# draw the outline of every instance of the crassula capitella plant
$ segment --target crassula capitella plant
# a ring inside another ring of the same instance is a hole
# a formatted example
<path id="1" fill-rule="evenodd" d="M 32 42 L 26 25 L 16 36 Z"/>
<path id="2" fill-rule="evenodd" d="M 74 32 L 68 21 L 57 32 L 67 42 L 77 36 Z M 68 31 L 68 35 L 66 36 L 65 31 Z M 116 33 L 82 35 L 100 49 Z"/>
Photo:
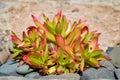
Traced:
<path id="1" fill-rule="evenodd" d="M 100 66 L 99 60 L 109 60 L 111 59 L 103 54 L 102 55 L 103 50 L 99 48 L 98 41 L 99 35 L 101 34 L 96 31 L 89 32 L 88 26 L 85 25 L 83 21 L 79 20 L 78 22 L 74 21 L 73 23 L 70 23 L 64 15 L 63 15 L 60 10 L 54 17 L 52 21 L 50 21 L 48 17 L 47 18 L 43 13 L 44 23 L 41 23 L 33 14 L 32 16 L 35 26 L 31 26 L 26 29 L 26 31 L 23 31 L 22 35 L 22 39 L 18 38 L 14 32 L 12 32 L 11 38 L 14 45 L 13 49 L 11 51 L 14 53 L 11 55 L 11 59 L 12 58 L 19 60 L 19 66 L 20 66 L 25 63 L 29 65 L 31 67 L 35 69 L 38 69 L 40 73 L 42 73 L 45 75 L 54 74 L 71 73 L 75 73 L 79 71 L 83 72 L 86 69 L 92 67 L 99 68 Z"/>

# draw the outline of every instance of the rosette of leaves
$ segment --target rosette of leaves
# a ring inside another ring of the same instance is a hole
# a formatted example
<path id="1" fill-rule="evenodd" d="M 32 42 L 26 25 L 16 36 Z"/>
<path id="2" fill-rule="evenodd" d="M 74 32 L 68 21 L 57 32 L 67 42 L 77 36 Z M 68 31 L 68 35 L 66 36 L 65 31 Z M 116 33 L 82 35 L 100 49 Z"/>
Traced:
<path id="1" fill-rule="evenodd" d="M 87 26 L 85 25 L 84 21 L 79 20 L 78 22 L 74 21 L 72 24 L 71 22 L 67 20 L 66 16 L 63 15 L 60 10 L 55 16 L 51 22 L 48 17 L 45 16 L 45 14 L 43 14 L 44 19 L 44 23 L 42 23 L 33 15 L 32 14 L 33 22 L 34 20 L 36 26 L 32 26 L 28 27 L 26 32 L 23 32 L 23 36 L 22 40 L 18 38 L 14 32 L 12 32 L 12 39 L 14 46 L 13 50 L 11 51 L 15 54 L 12 55 L 12 58 L 18 59 L 20 60 L 20 64 L 18 65 L 22 65 L 24 63 L 28 64 L 32 67 L 37 69 L 44 74 L 55 74 L 70 73 L 74 73 L 79 71 L 83 72 L 86 69 L 90 67 L 96 67 L 96 68 L 100 67 L 100 65 L 99 61 L 102 60 L 109 60 L 111 59 L 103 54 L 102 55 L 103 50 L 99 48 L 98 40 L 100 35 L 101 34 L 96 31 L 89 32 L 89 30 Z"/>

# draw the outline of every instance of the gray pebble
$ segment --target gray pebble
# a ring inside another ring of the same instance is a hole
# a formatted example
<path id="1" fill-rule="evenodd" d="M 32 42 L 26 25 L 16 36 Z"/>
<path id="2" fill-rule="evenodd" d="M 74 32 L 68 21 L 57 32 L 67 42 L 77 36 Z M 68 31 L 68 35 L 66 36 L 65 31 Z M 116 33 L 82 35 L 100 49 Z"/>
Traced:
<path id="1" fill-rule="evenodd" d="M 40 78 L 40 74 L 37 72 L 32 72 L 30 73 L 25 75 L 25 78 L 31 78 L 36 79 Z"/>
<path id="2" fill-rule="evenodd" d="M 112 65 L 110 61 L 106 60 L 102 60 L 104 61 L 100 61 L 101 66 L 102 66 L 108 69 L 108 70 L 115 71 L 116 68 Z"/>
<path id="3" fill-rule="evenodd" d="M 120 68 L 120 45 L 119 47 L 115 47 L 109 54 L 109 57 L 112 59 L 111 62 L 113 65 Z"/>
<path id="4" fill-rule="evenodd" d="M 120 79 L 120 69 L 116 69 L 115 72 L 116 77 L 119 79 Z"/>
<path id="5" fill-rule="evenodd" d="M 103 79 L 115 79 L 113 71 L 111 71 L 105 68 L 93 69 L 95 68 L 91 68 L 89 69 L 88 69 L 84 71 L 82 76 L 80 80 L 87 80 L 98 79 L 96 80 Z"/>
<path id="6" fill-rule="evenodd" d="M 80 79 L 80 75 L 75 73 L 70 73 L 66 74 L 56 75 L 50 75 L 42 77 L 40 77 L 40 80 L 79 80 Z"/>
<path id="7" fill-rule="evenodd" d="M 0 76 L 20 76 L 20 75 L 16 73 L 16 68 L 17 70 L 18 63 L 17 63 L 12 59 L 9 60 L 4 64 L 0 66 Z"/>
<path id="8" fill-rule="evenodd" d="M 31 72 L 35 69 L 30 68 L 29 65 L 25 64 L 23 65 L 22 65 L 16 69 L 16 72 L 20 74 L 26 74 Z"/>

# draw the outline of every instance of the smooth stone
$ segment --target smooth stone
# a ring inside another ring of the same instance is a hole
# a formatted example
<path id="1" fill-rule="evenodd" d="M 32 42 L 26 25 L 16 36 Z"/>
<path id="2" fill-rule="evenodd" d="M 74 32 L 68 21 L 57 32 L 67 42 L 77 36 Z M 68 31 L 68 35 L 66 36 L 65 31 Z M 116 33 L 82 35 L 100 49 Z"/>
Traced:
<path id="1" fill-rule="evenodd" d="M 37 72 L 32 72 L 27 74 L 26 73 L 25 78 L 31 78 L 36 79 L 40 78 L 41 75 Z"/>
<path id="2" fill-rule="evenodd" d="M 114 74 L 114 72 L 109 70 L 105 68 L 101 68 L 97 69 L 93 68 L 91 68 L 86 70 L 82 73 L 84 74 L 82 75 L 80 80 L 90 80 L 97 79 L 95 80 L 106 79 L 115 79 Z"/>
<path id="3" fill-rule="evenodd" d="M 56 75 L 51 75 L 45 76 L 38 78 L 41 80 L 79 80 L 80 79 L 80 75 L 75 73 L 70 73 L 66 74 Z"/>
<path id="4" fill-rule="evenodd" d="M 101 66 L 102 66 L 108 69 L 108 70 L 115 71 L 116 68 L 112 65 L 110 61 L 106 60 L 102 60 L 104 61 L 100 61 Z"/>
<path id="5" fill-rule="evenodd" d="M 120 69 L 116 69 L 115 72 L 116 77 L 119 79 L 120 79 Z"/>
<path id="6" fill-rule="evenodd" d="M 115 47 L 109 54 L 109 56 L 112 60 L 111 61 L 112 64 L 117 67 L 120 68 L 120 45 L 119 47 Z"/>
<path id="7" fill-rule="evenodd" d="M 22 65 L 16 69 L 16 72 L 20 74 L 26 74 L 31 72 L 35 69 L 30 68 L 29 65 L 25 64 L 23 65 Z"/>
<path id="8" fill-rule="evenodd" d="M 17 75 L 16 71 L 18 64 L 18 62 L 14 61 L 16 60 L 11 59 L 9 60 L 4 64 L 0 66 L 0 76 L 22 76 L 18 74 Z"/>

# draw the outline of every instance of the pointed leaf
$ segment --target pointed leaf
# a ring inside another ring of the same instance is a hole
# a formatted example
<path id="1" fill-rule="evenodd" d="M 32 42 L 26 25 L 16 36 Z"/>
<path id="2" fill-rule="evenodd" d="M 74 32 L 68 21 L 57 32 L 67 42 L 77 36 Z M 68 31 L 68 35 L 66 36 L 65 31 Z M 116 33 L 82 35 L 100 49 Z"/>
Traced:
<path id="1" fill-rule="evenodd" d="M 24 31 L 23 32 L 23 40 L 26 41 L 30 41 L 29 37 L 28 37 Z"/>
<path id="2" fill-rule="evenodd" d="M 75 28 L 69 35 L 66 40 L 66 44 L 68 45 L 72 45 L 73 42 L 80 37 L 80 28 Z"/>
<path id="3" fill-rule="evenodd" d="M 84 72 L 83 71 L 85 65 L 85 62 L 83 58 L 80 64 L 80 71 Z"/>
<path id="4" fill-rule="evenodd" d="M 97 49 L 95 48 L 98 48 L 98 38 L 96 38 L 92 40 L 89 44 L 89 52 L 91 52 Z"/>
<path id="5" fill-rule="evenodd" d="M 56 34 L 55 37 L 57 45 L 61 47 L 63 49 L 65 49 L 65 43 L 64 39 L 60 34 Z"/>
<path id="6" fill-rule="evenodd" d="M 12 49 L 12 50 L 14 53 L 12 56 L 12 58 L 14 58 L 18 56 L 19 54 L 23 52 L 23 50 L 15 48 L 16 49 Z"/>
<path id="7" fill-rule="evenodd" d="M 103 50 L 97 50 L 93 51 L 91 54 L 90 52 L 90 57 L 97 57 L 98 55 L 98 57 L 102 54 Z"/>
<path id="8" fill-rule="evenodd" d="M 55 42 L 55 38 L 54 35 L 49 32 L 46 32 L 46 35 L 47 39 L 53 42 Z"/>
<path id="9" fill-rule="evenodd" d="M 48 19 L 45 24 L 46 24 L 47 31 L 48 31 L 53 34 L 56 34 L 55 29 L 56 28 Z"/>
<path id="10" fill-rule="evenodd" d="M 85 38 L 88 33 L 88 27 L 86 26 L 84 26 L 81 31 L 81 41 Z"/>
<path id="11" fill-rule="evenodd" d="M 36 26 L 46 31 L 45 27 L 44 27 L 38 19 L 33 15 L 32 16 L 33 20 Z"/>
<path id="12" fill-rule="evenodd" d="M 90 58 L 89 62 L 90 61 L 89 63 L 88 61 L 89 65 L 90 65 L 94 67 L 100 67 L 100 63 L 98 62 L 99 61 L 93 58 Z"/>
<path id="13" fill-rule="evenodd" d="M 18 44 L 20 44 L 22 42 L 16 35 L 12 30 L 12 32 L 11 39 L 13 43 Z"/>

